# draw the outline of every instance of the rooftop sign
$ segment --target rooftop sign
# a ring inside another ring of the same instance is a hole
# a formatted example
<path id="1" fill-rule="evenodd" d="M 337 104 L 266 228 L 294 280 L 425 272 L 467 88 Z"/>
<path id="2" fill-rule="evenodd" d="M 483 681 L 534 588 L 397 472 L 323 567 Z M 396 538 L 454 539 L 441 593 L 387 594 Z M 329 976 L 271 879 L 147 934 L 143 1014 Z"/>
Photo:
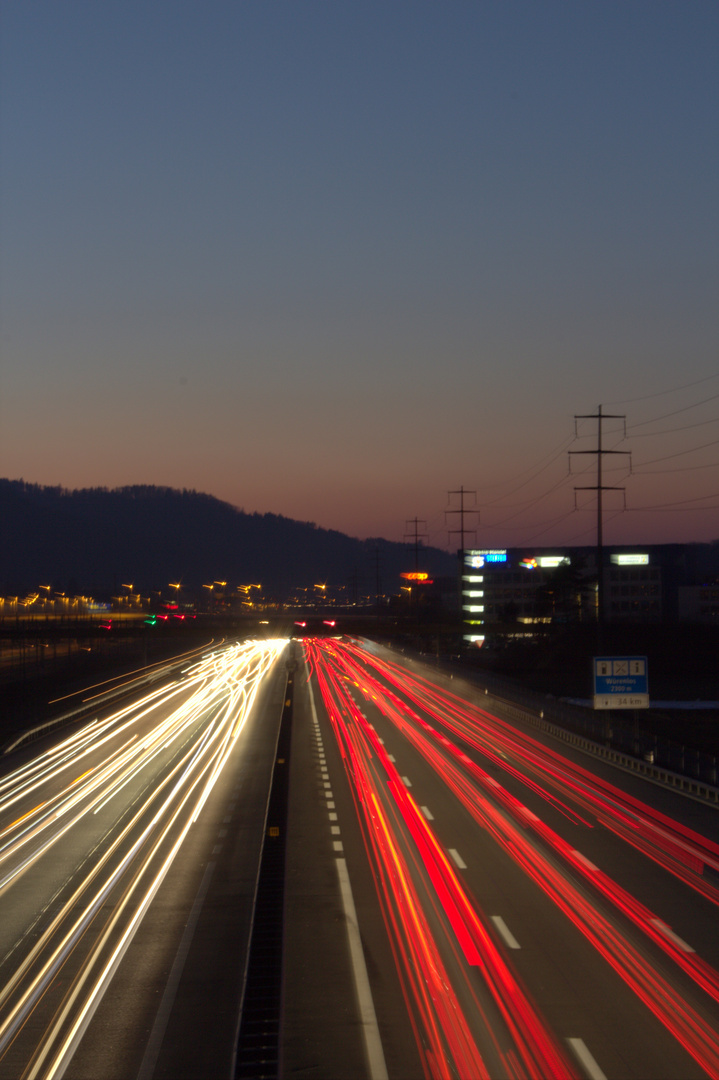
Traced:
<path id="1" fill-rule="evenodd" d="M 464 551 L 464 562 L 467 567 L 480 568 L 489 563 L 503 563 L 507 562 L 507 553 L 506 549 L 475 549 Z"/>

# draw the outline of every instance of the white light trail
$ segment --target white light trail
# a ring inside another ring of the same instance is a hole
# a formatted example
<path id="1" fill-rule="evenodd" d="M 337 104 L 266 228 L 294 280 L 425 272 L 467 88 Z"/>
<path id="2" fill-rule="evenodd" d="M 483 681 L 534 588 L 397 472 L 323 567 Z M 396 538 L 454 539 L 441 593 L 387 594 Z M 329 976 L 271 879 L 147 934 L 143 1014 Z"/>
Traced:
<path id="1" fill-rule="evenodd" d="M 100 722 L 96 720 L 6 777 L 0 785 L 0 890 L 11 888 L 15 880 L 83 820 L 100 813 L 134 780 L 139 792 L 131 798 L 132 815 L 119 829 L 112 830 L 102 851 L 90 864 L 0 990 L 0 1063 L 35 1010 L 51 995 L 60 969 L 70 984 L 59 1009 L 50 1007 L 50 1022 L 26 1065 L 28 1078 L 61 1076 L 149 904 L 220 775 L 251 713 L 261 682 L 287 644 L 284 640 L 250 642 L 220 650 L 188 668 L 180 683 L 156 689 Z M 23 801 L 29 807 L 6 826 L 1 816 L 23 809 Z M 122 813 L 128 805 L 125 799 L 117 809 Z"/>

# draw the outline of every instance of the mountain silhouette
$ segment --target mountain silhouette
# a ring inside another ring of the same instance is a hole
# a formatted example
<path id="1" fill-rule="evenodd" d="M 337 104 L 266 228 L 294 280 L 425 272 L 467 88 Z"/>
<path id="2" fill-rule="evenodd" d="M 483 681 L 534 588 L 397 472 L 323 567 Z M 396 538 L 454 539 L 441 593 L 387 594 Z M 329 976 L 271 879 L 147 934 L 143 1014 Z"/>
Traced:
<path id="1" fill-rule="evenodd" d="M 165 588 L 170 581 L 198 590 L 203 583 L 221 580 L 233 585 L 260 581 L 265 589 L 284 597 L 296 588 L 328 581 L 333 587 L 350 584 L 359 593 L 375 594 L 377 561 L 384 591 L 398 591 L 400 572 L 414 569 L 414 553 L 407 545 L 380 539 L 359 540 L 337 531 L 270 513 L 247 513 L 212 496 L 194 491 L 151 486 L 70 490 L 0 478 L 0 587 L 6 596 L 38 588 L 41 583 L 72 593 L 87 592 L 97 595 L 120 588 L 120 582 L 131 582 L 138 591 Z M 434 575 L 456 574 L 456 558 L 438 549 L 424 548 L 420 567 Z"/>

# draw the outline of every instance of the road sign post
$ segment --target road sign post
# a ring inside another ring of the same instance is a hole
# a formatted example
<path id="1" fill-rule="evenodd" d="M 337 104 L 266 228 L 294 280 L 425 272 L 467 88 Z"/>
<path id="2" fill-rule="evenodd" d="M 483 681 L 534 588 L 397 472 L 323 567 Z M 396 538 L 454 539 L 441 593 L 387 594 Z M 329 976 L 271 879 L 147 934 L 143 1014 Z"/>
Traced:
<path id="1" fill-rule="evenodd" d="M 649 708 L 647 657 L 633 656 L 595 657 L 593 661 L 594 683 L 594 709 L 632 709 Z"/>

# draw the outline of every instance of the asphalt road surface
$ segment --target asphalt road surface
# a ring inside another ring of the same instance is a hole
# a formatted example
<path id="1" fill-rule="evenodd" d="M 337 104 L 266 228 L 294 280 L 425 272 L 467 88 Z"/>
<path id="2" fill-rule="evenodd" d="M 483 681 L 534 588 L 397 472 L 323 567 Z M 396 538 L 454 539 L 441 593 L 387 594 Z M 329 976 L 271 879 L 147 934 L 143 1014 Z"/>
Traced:
<path id="1" fill-rule="evenodd" d="M 309 705 L 307 723 L 316 741 L 316 799 L 325 806 L 323 832 L 352 887 L 374 1016 L 360 1025 L 363 1075 L 488 1077 L 689 1078 L 719 1075 L 719 973 L 717 812 L 508 724 L 484 708 L 479 691 L 375 647 L 318 639 L 306 643 Z M 333 1016 L 328 993 L 320 1009 L 309 993 L 286 1017 L 287 1075 L 334 1075 L 307 1032 L 313 1015 Z M 318 984 L 309 948 L 299 965 L 290 946 L 289 979 L 301 968 L 306 986 Z M 362 1073 L 356 1049 L 346 1061 L 347 1076 Z M 303 715 L 296 701 L 296 736 Z M 378 1037 L 382 1056 L 372 1050 Z"/>
<path id="2" fill-rule="evenodd" d="M 265 642 L 221 649 L 187 665 L 185 670 L 78 728 L 70 735 L 49 740 L 43 749 L 12 757 L 0 785 L 0 1077 L 9 1078 L 55 1077 L 118 1078 L 230 1075 L 264 819 L 286 677 L 280 658 L 287 642 Z"/>
<path id="3" fill-rule="evenodd" d="M 285 696 L 293 694 L 286 874 L 280 1076 L 346 1080 L 418 1080 L 423 1077 L 682 1080 L 719 1075 L 718 811 L 641 779 L 506 720 L 477 688 L 367 642 L 314 639 L 293 646 L 300 665 L 288 691 L 286 642 L 245 643 L 198 656 L 98 708 L 96 716 L 5 757 L 0 775 L 0 1079 L 66 1077 L 75 1080 L 233 1080 L 235 1053 L 271 778 Z"/>

